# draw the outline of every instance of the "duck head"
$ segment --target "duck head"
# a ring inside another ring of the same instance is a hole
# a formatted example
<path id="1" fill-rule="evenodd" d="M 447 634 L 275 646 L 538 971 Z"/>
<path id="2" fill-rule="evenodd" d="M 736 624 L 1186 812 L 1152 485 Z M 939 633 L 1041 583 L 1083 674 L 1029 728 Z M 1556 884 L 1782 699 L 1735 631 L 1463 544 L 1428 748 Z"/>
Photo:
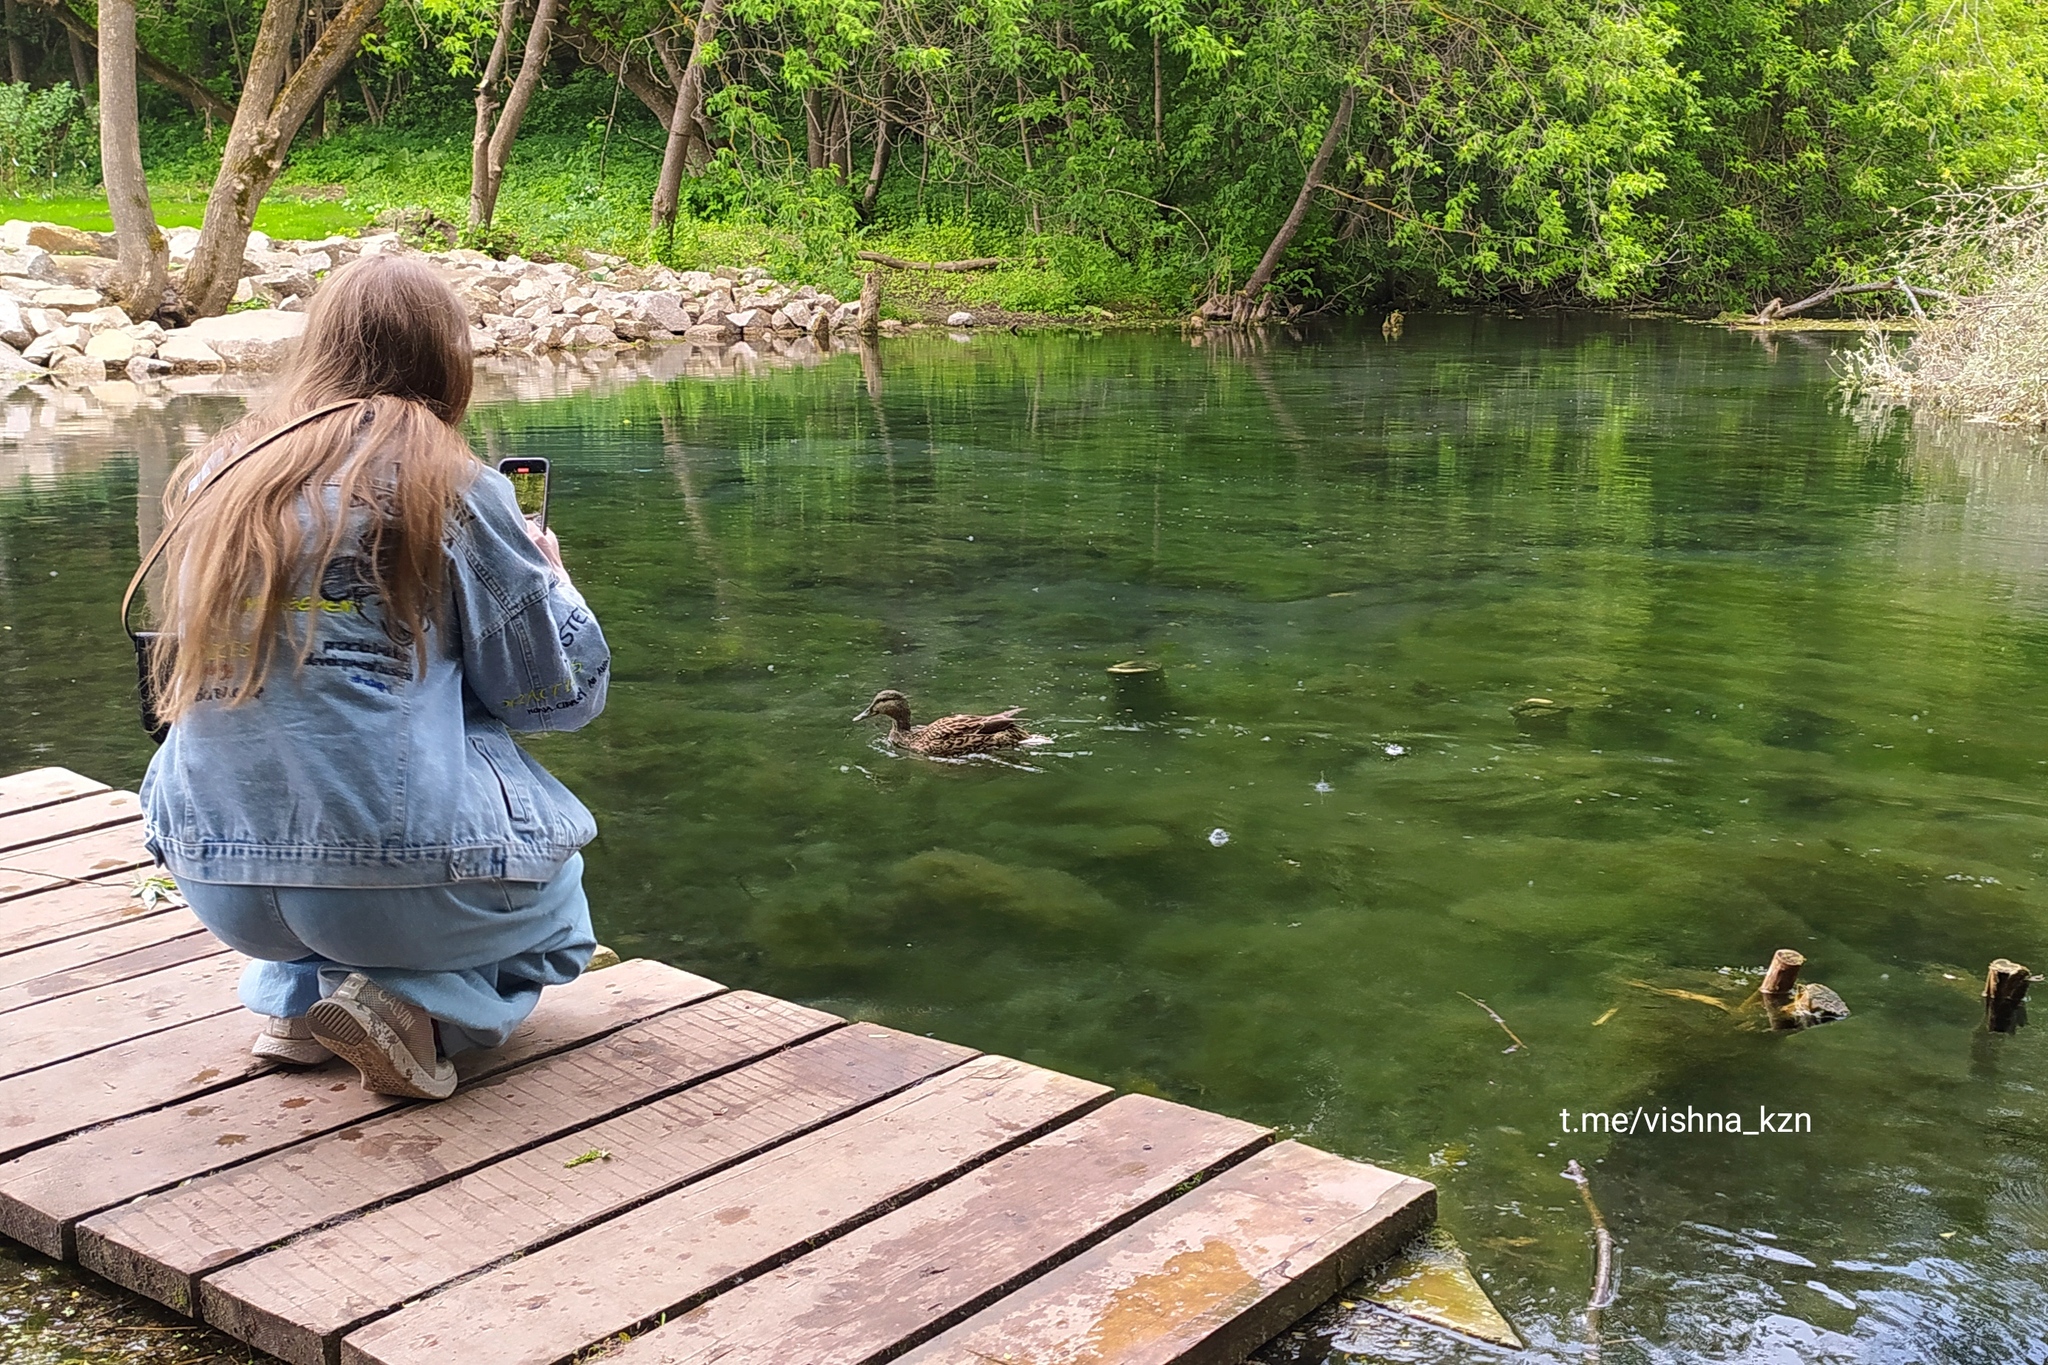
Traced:
<path id="1" fill-rule="evenodd" d="M 908 729 L 910 725 L 910 711 L 906 696 L 899 691 L 886 689 L 877 693 L 866 708 L 852 719 L 856 722 L 878 716 L 889 717 L 896 728 Z"/>

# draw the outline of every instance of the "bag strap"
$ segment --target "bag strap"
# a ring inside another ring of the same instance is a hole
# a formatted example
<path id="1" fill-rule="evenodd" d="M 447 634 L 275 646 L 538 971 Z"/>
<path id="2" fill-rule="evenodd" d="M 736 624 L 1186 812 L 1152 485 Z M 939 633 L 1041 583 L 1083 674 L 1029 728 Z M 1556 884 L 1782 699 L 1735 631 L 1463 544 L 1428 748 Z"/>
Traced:
<path id="1" fill-rule="evenodd" d="M 143 557 L 124 594 L 121 604 L 121 622 L 123 630 L 134 641 L 138 633 L 129 626 L 129 615 L 133 598 L 147 574 L 161 556 L 195 503 L 236 466 L 277 440 L 325 417 L 367 403 L 366 399 L 345 399 L 324 405 L 278 427 L 223 464 L 195 490 L 165 527 L 155 542 Z"/>

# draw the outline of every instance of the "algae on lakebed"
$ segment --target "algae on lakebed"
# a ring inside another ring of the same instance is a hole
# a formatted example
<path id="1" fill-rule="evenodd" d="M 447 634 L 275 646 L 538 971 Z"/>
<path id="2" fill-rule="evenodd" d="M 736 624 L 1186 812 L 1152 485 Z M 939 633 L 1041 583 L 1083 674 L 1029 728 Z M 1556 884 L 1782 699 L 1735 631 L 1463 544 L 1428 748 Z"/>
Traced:
<path id="1" fill-rule="evenodd" d="M 554 459 L 553 523 L 616 651 L 612 706 L 590 732 L 532 743 L 599 815 L 588 885 L 604 941 L 724 980 L 1232 1114 L 1437 1182 L 1443 1219 L 1535 1356 L 1573 1359 L 1593 1267 L 1584 1212 L 1559 1170 L 1581 1161 L 1617 1239 L 1619 1301 L 1603 1317 L 1612 1362 L 1857 1357 L 1950 1363 L 2029 1358 L 2028 1324 L 2048 1319 L 2037 1194 L 2048 1182 L 2041 1030 L 1984 1036 L 1979 1005 L 1929 964 L 1978 980 L 1991 957 L 2048 962 L 2048 487 L 2024 438 L 1858 414 L 1836 401 L 1826 338 L 1754 338 L 1672 322 L 1411 316 L 1398 343 L 1366 330 L 1189 341 L 1172 336 L 924 337 L 798 369 L 479 407 L 473 421 L 495 450 Z M 137 491 L 164 478 L 140 414 L 105 434 L 108 462 L 55 477 L 21 466 L 0 492 L 0 661 L 20 700 L 0 734 L 0 768 L 57 762 L 132 784 L 149 750 L 133 721 L 132 660 L 105 613 L 135 560 Z M 1018 706 L 1053 741 L 1013 768 L 892 756 L 849 717 L 882 686 L 903 688 L 924 714 Z M 1723 1012 L 1628 986 L 1737 982 L 1779 947 L 1796 947 L 1857 1013 L 1798 1035 L 1733 1030 Z M 1810 1132 L 1754 1136 L 1587 1133 L 1587 1112 L 1805 1110 Z M 1171 707 L 1133 715 L 1104 670 L 1138 656 L 1167 668 Z M 1359 1329 L 1311 1326 L 1289 1360 L 1348 1360 Z M 1533 696 L 1572 708 L 1559 724 L 1520 728 L 1512 708 Z M 1460 992 L 1485 1000 L 1528 1046 L 1517 1050 Z"/>

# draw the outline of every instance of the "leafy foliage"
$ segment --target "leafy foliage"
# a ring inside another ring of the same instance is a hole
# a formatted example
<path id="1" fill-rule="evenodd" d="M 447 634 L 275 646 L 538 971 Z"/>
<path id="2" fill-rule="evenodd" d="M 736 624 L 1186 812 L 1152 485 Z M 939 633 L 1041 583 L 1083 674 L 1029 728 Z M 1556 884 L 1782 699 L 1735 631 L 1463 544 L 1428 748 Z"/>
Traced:
<path id="1" fill-rule="evenodd" d="M 24 83 L 0 84 L 0 190 L 11 195 L 40 191 L 47 193 L 65 184 L 89 183 L 95 177 L 98 157 L 97 111 L 74 87 L 63 82 L 38 90 Z"/>

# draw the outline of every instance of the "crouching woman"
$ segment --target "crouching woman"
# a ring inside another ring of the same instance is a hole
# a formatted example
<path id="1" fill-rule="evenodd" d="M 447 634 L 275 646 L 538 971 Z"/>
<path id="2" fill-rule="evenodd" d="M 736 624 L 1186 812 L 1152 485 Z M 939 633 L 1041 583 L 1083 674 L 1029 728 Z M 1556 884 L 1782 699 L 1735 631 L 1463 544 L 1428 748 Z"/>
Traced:
<path id="1" fill-rule="evenodd" d="M 160 715 L 171 727 L 143 782 L 147 840 L 208 929 L 251 961 L 240 984 L 243 1003 L 267 1019 L 253 1050 L 301 1065 L 341 1055 L 377 1093 L 441 1099 L 457 1084 L 450 1053 L 502 1043 L 549 987 L 575 979 L 594 952 L 579 850 L 596 832 L 588 810 L 512 741 L 509 731 L 575 730 L 603 709 L 610 656 L 598 624 L 565 573 L 554 537 L 522 517 L 507 479 L 478 461 L 457 429 L 471 394 L 472 360 L 465 310 L 449 288 L 421 263 L 373 256 L 335 272 L 314 298 L 306 330 L 275 399 L 196 452 L 173 480 L 153 673 Z"/>

